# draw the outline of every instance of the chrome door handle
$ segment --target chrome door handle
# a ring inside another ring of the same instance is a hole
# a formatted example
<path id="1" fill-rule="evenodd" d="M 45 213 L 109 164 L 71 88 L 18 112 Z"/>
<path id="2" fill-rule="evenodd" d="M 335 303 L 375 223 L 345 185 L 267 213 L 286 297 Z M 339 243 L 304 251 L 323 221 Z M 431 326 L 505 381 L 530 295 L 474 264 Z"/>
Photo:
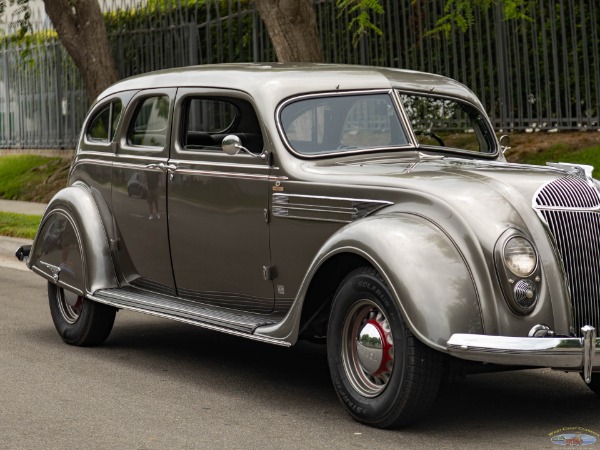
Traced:
<path id="1" fill-rule="evenodd" d="M 160 163 L 156 166 L 160 169 L 166 172 L 167 171 L 175 171 L 177 168 L 177 166 L 173 164 L 168 164 Z"/>
<path id="2" fill-rule="evenodd" d="M 154 163 L 150 163 L 145 166 L 145 168 L 150 169 L 159 169 L 166 172 L 169 171 L 173 171 L 177 170 L 177 166 L 173 164 L 158 163 L 158 164 Z"/>

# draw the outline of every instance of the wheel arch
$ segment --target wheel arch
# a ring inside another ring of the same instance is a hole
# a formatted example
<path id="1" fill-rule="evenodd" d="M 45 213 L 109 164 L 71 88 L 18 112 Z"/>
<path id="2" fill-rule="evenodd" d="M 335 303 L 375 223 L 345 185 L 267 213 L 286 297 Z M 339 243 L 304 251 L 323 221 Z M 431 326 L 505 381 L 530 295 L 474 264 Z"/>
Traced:
<path id="1" fill-rule="evenodd" d="M 44 214 L 32 246 L 28 267 L 38 274 L 61 287 L 84 296 L 103 288 L 117 287 L 118 285 L 109 244 L 110 228 L 105 227 L 107 206 L 97 204 L 98 200 L 102 201 L 101 197 L 92 193 L 90 189 L 82 185 L 73 185 L 58 192 L 50 202 Z"/>
<path id="2" fill-rule="evenodd" d="M 257 329 L 255 333 L 295 343 L 300 331 L 306 330 L 307 326 L 319 313 L 319 308 L 328 308 L 339 282 L 350 272 L 361 265 L 370 265 L 381 275 L 393 296 L 408 327 L 417 338 L 430 347 L 445 352 L 447 341 L 453 333 L 485 333 L 478 292 L 471 271 L 462 254 L 452 239 L 434 223 L 423 217 L 406 213 L 391 213 L 371 216 L 351 224 L 338 231 L 328 240 L 314 259 L 291 309 L 283 321 L 278 324 Z M 325 288 L 325 293 L 318 293 L 319 288 Z"/>
<path id="3" fill-rule="evenodd" d="M 312 277 L 304 299 L 300 321 L 299 334 L 311 331 L 317 334 L 326 335 L 326 327 L 332 300 L 339 286 L 343 280 L 349 273 L 358 268 L 364 266 L 371 266 L 371 263 L 361 255 L 353 252 L 344 251 L 346 252 L 336 253 L 322 263 Z"/>

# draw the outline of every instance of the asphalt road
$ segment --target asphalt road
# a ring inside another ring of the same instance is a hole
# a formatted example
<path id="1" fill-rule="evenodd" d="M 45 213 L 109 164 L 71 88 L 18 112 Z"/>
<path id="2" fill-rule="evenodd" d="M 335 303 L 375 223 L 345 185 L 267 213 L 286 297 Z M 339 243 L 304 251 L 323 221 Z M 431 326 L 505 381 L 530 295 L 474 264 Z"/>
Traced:
<path id="1" fill-rule="evenodd" d="M 132 312 L 119 312 L 114 330 L 105 345 L 95 348 L 80 348 L 64 345 L 54 329 L 47 306 L 45 281 L 27 271 L 0 267 L 0 449 L 44 448 L 122 448 L 333 449 L 435 448 L 439 449 L 556 448 L 548 435 L 567 427 L 580 427 L 600 434 L 600 399 L 590 392 L 577 375 L 538 370 L 471 376 L 461 382 L 445 386 L 428 419 L 409 429 L 397 431 L 376 430 L 356 423 L 344 412 L 331 387 L 324 348 L 306 342 L 286 350 Z M 600 448 L 599 442 L 585 448 Z"/>

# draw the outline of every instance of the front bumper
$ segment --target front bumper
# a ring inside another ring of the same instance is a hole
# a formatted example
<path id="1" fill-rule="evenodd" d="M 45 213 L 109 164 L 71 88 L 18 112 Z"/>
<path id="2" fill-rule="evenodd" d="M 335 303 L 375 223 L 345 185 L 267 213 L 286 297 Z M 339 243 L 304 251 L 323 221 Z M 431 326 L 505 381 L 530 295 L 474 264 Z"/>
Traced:
<path id="1" fill-rule="evenodd" d="M 592 371 L 600 372 L 600 338 L 596 338 L 596 329 L 590 326 L 585 326 L 581 329 L 584 336 L 580 338 L 560 337 L 514 337 L 468 334 L 453 334 L 447 343 L 447 348 L 450 354 L 461 359 L 497 364 L 542 367 L 583 372 L 584 379 L 588 384 L 591 380 Z"/>

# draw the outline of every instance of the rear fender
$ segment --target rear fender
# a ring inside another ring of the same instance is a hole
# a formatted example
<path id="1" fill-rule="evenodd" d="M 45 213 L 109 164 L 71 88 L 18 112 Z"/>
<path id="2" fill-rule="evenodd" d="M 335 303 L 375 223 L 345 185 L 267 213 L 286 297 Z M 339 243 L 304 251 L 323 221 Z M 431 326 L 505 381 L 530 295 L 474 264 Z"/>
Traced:
<path id="1" fill-rule="evenodd" d="M 435 224 L 425 218 L 411 214 L 395 213 L 372 216 L 346 226 L 331 237 L 313 261 L 293 306 L 284 320 L 276 325 L 257 329 L 256 333 L 278 338 L 294 343 L 297 339 L 300 317 L 306 294 L 313 279 L 323 265 L 333 257 L 342 253 L 350 253 L 358 255 L 378 270 L 395 298 L 405 321 L 412 333 L 424 343 L 435 349 L 446 351 L 446 342 L 453 333 L 474 333 L 483 334 L 483 323 L 478 295 L 472 275 L 461 253 L 451 238 Z"/>
<path id="2" fill-rule="evenodd" d="M 107 234 L 98 206 L 92 194 L 86 187 L 75 185 L 59 191 L 48 205 L 33 243 L 28 264 L 30 269 L 59 286 L 81 295 L 93 294 L 96 290 L 118 286 Z"/>

